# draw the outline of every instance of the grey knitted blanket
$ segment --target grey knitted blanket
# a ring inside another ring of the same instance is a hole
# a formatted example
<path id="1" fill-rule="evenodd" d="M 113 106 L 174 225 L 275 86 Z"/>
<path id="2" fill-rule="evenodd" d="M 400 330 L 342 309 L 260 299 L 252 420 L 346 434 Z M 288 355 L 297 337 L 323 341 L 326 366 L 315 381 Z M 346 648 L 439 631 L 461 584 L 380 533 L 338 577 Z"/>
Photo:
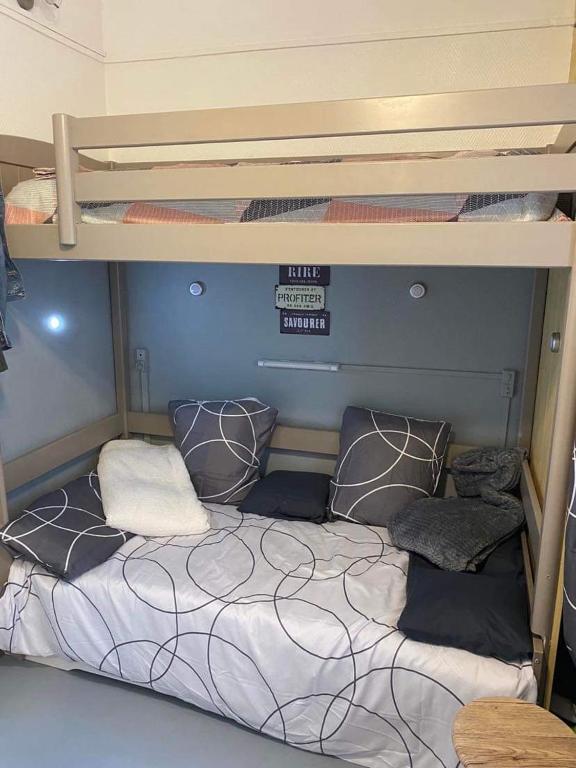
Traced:
<path id="1" fill-rule="evenodd" d="M 526 455 L 524 449 L 473 449 L 455 458 L 452 463 L 451 472 L 458 496 L 465 497 L 480 497 L 488 504 L 505 509 L 515 507 L 522 509 L 521 503 L 514 495 L 505 492 L 513 490 L 518 487 L 520 481 L 523 461 Z"/>
<path id="2" fill-rule="evenodd" d="M 387 527 L 394 545 L 421 555 L 445 570 L 458 571 L 474 571 L 496 546 L 521 527 L 525 519 L 521 501 L 509 492 L 516 488 L 520 479 L 524 451 L 517 449 L 474 449 L 453 460 L 452 472 L 458 496 L 453 498 L 429 498 L 416 501 L 395 515 Z"/>

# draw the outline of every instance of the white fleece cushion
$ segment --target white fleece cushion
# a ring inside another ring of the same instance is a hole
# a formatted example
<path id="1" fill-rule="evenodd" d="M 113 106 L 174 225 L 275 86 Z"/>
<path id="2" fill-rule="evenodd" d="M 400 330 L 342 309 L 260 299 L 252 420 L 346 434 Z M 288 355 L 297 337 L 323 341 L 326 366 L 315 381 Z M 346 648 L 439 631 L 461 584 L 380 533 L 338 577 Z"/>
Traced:
<path id="1" fill-rule="evenodd" d="M 98 467 L 102 501 L 107 524 L 111 526 L 143 536 L 166 536 L 200 534 L 206 532 L 210 526 L 208 512 L 199 501 L 184 462 L 178 449 L 173 444 L 158 446 L 139 440 L 115 440 L 106 444 L 101 450 Z"/>

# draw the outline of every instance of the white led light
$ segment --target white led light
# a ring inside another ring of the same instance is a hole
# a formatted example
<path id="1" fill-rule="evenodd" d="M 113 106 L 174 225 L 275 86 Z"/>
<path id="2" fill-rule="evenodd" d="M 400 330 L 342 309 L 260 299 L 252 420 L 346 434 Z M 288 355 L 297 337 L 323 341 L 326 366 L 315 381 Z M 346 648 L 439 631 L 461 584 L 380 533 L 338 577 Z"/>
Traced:
<path id="1" fill-rule="evenodd" d="M 340 363 L 315 362 L 286 360 L 287 361 L 269 360 L 257 360 L 258 367 L 267 368 L 300 370 L 337 372 L 340 368 Z"/>
<path id="2" fill-rule="evenodd" d="M 61 332 L 64 328 L 65 323 L 63 317 L 56 314 L 52 314 L 47 317 L 44 322 L 47 329 L 52 332 L 55 333 Z"/>

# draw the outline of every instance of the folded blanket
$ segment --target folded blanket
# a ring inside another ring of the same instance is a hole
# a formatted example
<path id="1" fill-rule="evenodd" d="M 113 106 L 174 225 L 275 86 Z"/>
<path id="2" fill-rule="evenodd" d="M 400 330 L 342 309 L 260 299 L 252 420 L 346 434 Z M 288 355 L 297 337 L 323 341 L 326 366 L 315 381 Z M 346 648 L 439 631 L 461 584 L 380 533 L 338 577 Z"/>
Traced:
<path id="1" fill-rule="evenodd" d="M 184 462 L 177 448 L 173 445 L 156 446 L 140 440 L 114 440 L 104 446 L 100 454 L 98 469 L 102 500 L 106 521 L 109 526 L 145 536 L 165 536 L 198 534 L 206 532 L 210 527 L 207 511 L 199 501 Z"/>
<path id="2" fill-rule="evenodd" d="M 524 513 L 520 500 L 507 491 L 516 487 L 519 481 L 524 452 L 520 450 L 479 449 L 467 452 L 453 462 L 452 471 L 457 492 L 466 498 L 430 498 L 417 500 L 394 516 L 388 527 L 393 544 L 424 557 L 441 568 L 452 571 L 473 571 L 498 545 L 523 525 Z"/>
<path id="3" fill-rule="evenodd" d="M 479 499 L 463 499 L 455 497 L 446 499 L 434 498 L 422 499 L 415 502 L 394 517 L 388 527 L 393 544 L 398 547 L 419 554 L 442 569 L 452 571 L 474 571 L 499 544 L 521 527 L 524 518 L 522 509 L 515 508 L 507 510 L 491 506 Z"/>
<path id="4" fill-rule="evenodd" d="M 521 503 L 517 498 L 507 492 L 517 487 L 520 481 L 522 466 L 526 453 L 523 449 L 493 449 L 481 448 L 468 451 L 455 458 L 452 463 L 451 472 L 458 495 L 464 497 L 473 497 L 480 496 L 486 503 L 503 508 L 508 508 L 512 507 L 521 508 Z"/>

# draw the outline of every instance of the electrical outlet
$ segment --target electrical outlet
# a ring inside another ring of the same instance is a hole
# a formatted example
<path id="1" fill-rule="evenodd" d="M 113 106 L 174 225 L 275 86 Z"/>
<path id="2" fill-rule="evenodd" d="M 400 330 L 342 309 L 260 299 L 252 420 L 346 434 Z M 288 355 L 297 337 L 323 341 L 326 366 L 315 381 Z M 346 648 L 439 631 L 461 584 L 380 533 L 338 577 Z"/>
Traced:
<path id="1" fill-rule="evenodd" d="M 502 370 L 501 387 L 501 396 L 509 399 L 513 398 L 514 394 L 515 387 L 516 373 L 514 370 Z"/>
<path id="2" fill-rule="evenodd" d="M 136 368 L 143 371 L 147 369 L 148 365 L 148 350 L 144 348 L 136 348 L 134 354 L 136 364 Z"/>

